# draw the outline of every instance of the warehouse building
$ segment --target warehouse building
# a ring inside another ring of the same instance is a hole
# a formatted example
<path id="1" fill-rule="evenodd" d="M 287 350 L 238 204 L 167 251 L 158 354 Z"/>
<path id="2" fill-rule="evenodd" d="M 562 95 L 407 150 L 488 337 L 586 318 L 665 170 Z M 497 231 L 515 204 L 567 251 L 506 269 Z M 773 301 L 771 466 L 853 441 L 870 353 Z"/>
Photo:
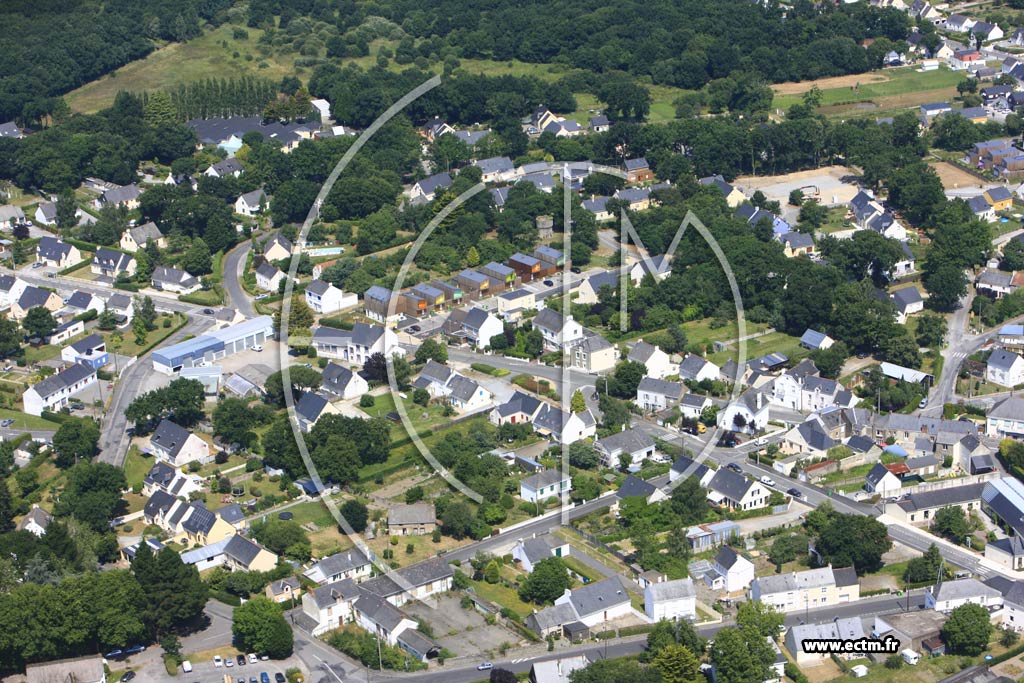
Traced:
<path id="1" fill-rule="evenodd" d="M 187 367 L 203 367 L 227 356 L 262 344 L 274 336 L 273 323 L 271 316 L 260 316 L 222 329 L 214 330 L 194 338 L 156 350 L 153 354 L 153 366 L 156 371 L 165 374 L 172 375 Z"/>

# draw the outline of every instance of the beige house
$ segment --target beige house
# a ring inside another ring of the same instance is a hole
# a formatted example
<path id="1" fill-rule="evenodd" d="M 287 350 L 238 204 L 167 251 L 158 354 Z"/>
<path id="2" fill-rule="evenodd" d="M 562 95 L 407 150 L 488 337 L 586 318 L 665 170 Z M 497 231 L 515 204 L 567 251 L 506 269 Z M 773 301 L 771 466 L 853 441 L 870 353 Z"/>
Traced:
<path id="1" fill-rule="evenodd" d="M 148 222 L 140 226 L 128 228 L 122 235 L 119 245 L 122 250 L 133 253 L 145 248 L 151 242 L 155 243 L 157 247 L 163 249 L 167 247 L 168 242 L 166 238 L 159 229 L 154 222 Z"/>
<path id="2" fill-rule="evenodd" d="M 289 240 L 278 232 L 264 244 L 264 257 L 267 261 L 272 262 L 284 259 L 291 257 L 293 250 L 293 246 L 290 240 Z"/>
<path id="3" fill-rule="evenodd" d="M 29 310 L 33 308 L 41 307 L 53 313 L 62 307 L 62 299 L 54 292 L 29 285 L 25 287 L 18 299 L 10 304 L 10 317 L 15 320 L 20 320 L 24 318 Z"/>
<path id="4" fill-rule="evenodd" d="M 587 337 L 573 346 L 569 351 L 571 366 L 590 373 L 598 373 L 608 371 L 614 368 L 619 356 L 617 348 L 599 334 Z"/>
<path id="5" fill-rule="evenodd" d="M 860 587 L 854 568 L 833 569 L 830 565 L 821 568 L 755 578 L 751 585 L 751 598 L 784 613 L 837 605 L 857 601 L 860 597 Z"/>
<path id="6" fill-rule="evenodd" d="M 388 534 L 395 536 L 425 535 L 433 533 L 436 526 L 436 514 L 434 505 L 429 503 L 418 503 L 407 505 L 402 505 L 392 508 L 388 512 Z"/>

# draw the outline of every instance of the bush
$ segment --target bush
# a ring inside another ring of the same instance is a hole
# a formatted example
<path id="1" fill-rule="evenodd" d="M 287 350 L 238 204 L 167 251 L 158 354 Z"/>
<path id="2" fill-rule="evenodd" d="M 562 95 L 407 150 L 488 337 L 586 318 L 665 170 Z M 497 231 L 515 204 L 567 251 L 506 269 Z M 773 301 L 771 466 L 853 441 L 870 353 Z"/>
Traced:
<path id="1" fill-rule="evenodd" d="M 901 656 L 897 654 L 895 654 L 888 657 L 885 661 L 885 667 L 889 669 L 897 670 L 903 667 L 904 662 Z"/>
<path id="2" fill-rule="evenodd" d="M 375 406 L 375 397 L 369 394 L 365 394 L 361 396 L 359 403 L 360 407 L 367 408 Z"/>

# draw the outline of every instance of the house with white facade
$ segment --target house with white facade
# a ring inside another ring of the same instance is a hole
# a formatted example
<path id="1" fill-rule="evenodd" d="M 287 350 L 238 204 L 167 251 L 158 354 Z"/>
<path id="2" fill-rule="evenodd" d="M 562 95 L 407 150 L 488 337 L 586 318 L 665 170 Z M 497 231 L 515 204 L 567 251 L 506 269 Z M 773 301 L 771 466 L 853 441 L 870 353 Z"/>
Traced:
<path id="1" fill-rule="evenodd" d="M 545 470 L 520 480 L 520 497 L 524 500 L 530 502 L 538 502 L 553 498 L 567 499 L 569 493 L 572 489 L 572 481 L 571 476 L 558 470 Z"/>
<path id="2" fill-rule="evenodd" d="M 865 490 L 871 493 L 877 493 L 884 497 L 891 496 L 898 493 L 902 487 L 902 480 L 881 462 L 877 462 L 865 477 Z"/>
<path id="3" fill-rule="evenodd" d="M 638 385 L 636 396 L 636 405 L 643 410 L 656 412 L 677 404 L 684 395 L 686 388 L 682 383 L 644 377 Z"/>
<path id="4" fill-rule="evenodd" d="M 236 200 L 234 204 L 234 213 L 247 217 L 251 217 L 260 213 L 268 204 L 267 196 L 263 189 L 259 189 L 240 195 Z"/>
<path id="5" fill-rule="evenodd" d="M 184 467 L 193 462 L 204 464 L 212 462 L 213 458 L 208 443 L 186 429 L 167 419 L 163 419 L 151 436 L 149 446 L 143 448 L 157 458 L 163 460 L 175 467 Z"/>
<path id="6" fill-rule="evenodd" d="M 326 391 L 342 399 L 346 400 L 358 398 L 369 391 L 369 384 L 362 376 L 348 368 L 344 367 L 333 362 L 329 362 L 323 370 L 321 388 Z"/>
<path id="7" fill-rule="evenodd" d="M 313 280 L 306 286 L 305 295 L 306 303 L 315 314 L 329 314 L 345 309 L 354 307 L 358 305 L 358 296 L 354 293 L 346 293 L 332 284 L 319 280 Z"/>
<path id="8" fill-rule="evenodd" d="M 735 400 L 730 402 L 717 414 L 717 425 L 723 429 L 750 434 L 762 431 L 766 428 L 769 420 L 769 401 L 761 390 L 755 389 L 749 389 Z"/>
<path id="9" fill-rule="evenodd" d="M 973 578 L 965 578 L 951 581 L 945 581 L 926 589 L 925 598 L 925 609 L 946 613 L 966 604 L 976 604 L 991 610 L 1003 605 L 1003 596 L 999 591 Z"/>
<path id="10" fill-rule="evenodd" d="M 641 339 L 631 348 L 627 360 L 644 364 L 647 369 L 646 376 L 657 379 L 663 379 L 669 376 L 679 374 L 679 365 L 671 362 L 671 357 L 657 346 L 647 343 Z"/>
<path id="11" fill-rule="evenodd" d="M 151 280 L 153 288 L 159 291 L 166 291 L 181 294 L 189 294 L 199 290 L 201 286 L 200 280 L 196 277 L 183 270 L 165 266 L 158 266 L 154 268 Z"/>
<path id="12" fill-rule="evenodd" d="M 566 589 L 565 593 L 555 600 L 554 606 L 530 615 L 524 621 L 525 625 L 543 637 L 554 632 L 560 632 L 565 624 L 577 621 L 592 629 L 601 624 L 618 619 L 631 613 L 632 609 L 629 594 L 622 578 L 615 576 L 603 580 L 590 583 L 573 590 Z"/>
<path id="13" fill-rule="evenodd" d="M 678 366 L 678 373 L 681 380 L 690 380 L 700 382 L 705 380 L 712 381 L 716 380 L 719 376 L 721 372 L 721 368 L 698 354 L 687 354 Z"/>
<path id="14" fill-rule="evenodd" d="M 630 465 L 638 465 L 655 454 L 656 450 L 656 444 L 653 438 L 648 434 L 639 429 L 630 428 L 617 432 L 594 442 L 594 447 L 607 467 L 618 468 L 624 456 Z"/>
<path id="15" fill-rule="evenodd" d="M 708 499 L 711 503 L 735 510 L 751 510 L 767 506 L 770 498 L 771 491 L 766 486 L 743 475 L 723 467 L 718 469 L 708 484 Z"/>
<path id="16" fill-rule="evenodd" d="M 987 381 L 1006 387 L 1016 387 L 1024 382 L 1024 359 L 1018 354 L 1002 349 L 996 349 L 990 355 L 986 365 L 986 377 Z"/>
<path id="17" fill-rule="evenodd" d="M 662 619 L 675 620 L 680 619 L 691 621 L 696 620 L 696 593 L 692 577 L 678 580 L 649 583 L 644 590 L 645 612 L 650 619 L 656 622 Z"/>
<path id="18" fill-rule="evenodd" d="M 744 591 L 750 586 L 755 577 L 755 568 L 752 562 L 740 555 L 733 548 L 723 544 L 712 562 L 712 573 L 705 577 L 713 588 L 722 589 L 731 594 Z"/>
<path id="19" fill-rule="evenodd" d="M 525 572 L 529 573 L 533 571 L 534 566 L 541 561 L 553 557 L 570 557 L 571 547 L 565 540 L 551 534 L 542 534 L 524 539 L 519 539 L 513 547 L 511 554 L 513 558 Z"/>
<path id="20" fill-rule="evenodd" d="M 570 316 L 566 317 L 554 309 L 544 308 L 532 320 L 533 326 L 541 332 L 544 340 L 544 347 L 546 351 L 556 351 L 582 340 L 584 336 L 583 327 Z"/>
<path id="21" fill-rule="evenodd" d="M 279 291 L 280 283 L 286 277 L 285 273 L 275 266 L 268 262 L 263 262 L 255 269 L 256 285 L 262 290 L 270 292 L 275 292 Z"/>
<path id="22" fill-rule="evenodd" d="M 46 378 L 26 390 L 22 396 L 24 412 L 30 415 L 39 416 L 44 411 L 56 411 L 72 402 L 74 397 L 97 381 L 96 370 L 88 365 L 75 363 L 57 373 Z"/>
<path id="23" fill-rule="evenodd" d="M 751 598 L 784 613 L 837 605 L 857 601 L 860 597 L 860 590 L 857 575 L 853 568 L 834 569 L 829 564 L 827 567 L 754 578 L 751 587 Z"/>
<path id="24" fill-rule="evenodd" d="M 396 354 L 404 356 L 405 352 L 399 345 L 397 336 L 392 329 L 365 323 L 355 323 L 351 331 L 321 326 L 314 330 L 312 344 L 317 351 L 319 357 L 345 361 L 361 367 L 372 354 L 380 353 L 389 358 Z"/>
<path id="25" fill-rule="evenodd" d="M 986 415 L 986 436 L 1001 438 L 1013 438 L 1020 439 L 1024 438 L 1024 398 L 1010 396 L 995 404 Z"/>

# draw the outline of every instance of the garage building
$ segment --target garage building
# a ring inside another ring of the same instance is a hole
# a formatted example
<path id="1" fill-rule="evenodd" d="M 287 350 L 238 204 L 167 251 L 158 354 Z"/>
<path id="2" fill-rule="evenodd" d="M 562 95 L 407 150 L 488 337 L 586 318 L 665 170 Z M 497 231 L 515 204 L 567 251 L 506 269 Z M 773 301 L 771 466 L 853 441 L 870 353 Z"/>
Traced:
<path id="1" fill-rule="evenodd" d="M 198 337 L 156 350 L 153 354 L 153 366 L 156 371 L 170 375 L 174 374 L 186 367 L 204 366 L 230 355 L 261 344 L 274 337 L 273 322 L 271 316 L 261 316 L 225 328 L 211 331 Z"/>

